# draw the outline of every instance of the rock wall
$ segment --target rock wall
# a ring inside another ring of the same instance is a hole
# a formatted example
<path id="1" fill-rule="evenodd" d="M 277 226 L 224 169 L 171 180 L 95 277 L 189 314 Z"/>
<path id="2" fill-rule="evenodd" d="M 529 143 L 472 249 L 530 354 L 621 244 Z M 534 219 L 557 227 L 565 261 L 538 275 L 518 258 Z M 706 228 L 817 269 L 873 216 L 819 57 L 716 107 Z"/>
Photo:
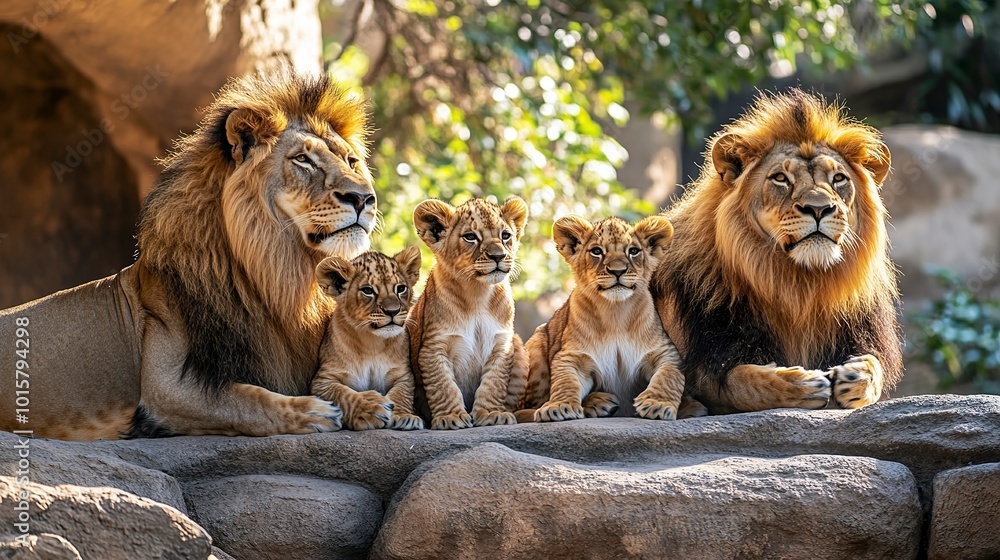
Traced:
<path id="1" fill-rule="evenodd" d="M 268 559 L 325 558 L 593 558 L 997 558 L 1000 546 L 994 530 L 1000 518 L 1000 397 L 933 396 L 890 400 L 856 411 L 782 410 L 666 422 L 624 418 L 481 428 L 450 432 L 354 432 L 261 438 L 193 437 L 89 444 L 28 440 L 0 433 L 0 500 L 0 550 L 52 559 L 31 550 L 60 550 L 68 559 L 100 550 L 99 558 L 129 558 L 138 545 L 172 552 L 163 557 Z M 27 489 L 31 542 L 16 542 L 21 489 Z M 27 482 L 15 472 L 20 450 L 28 448 Z"/>

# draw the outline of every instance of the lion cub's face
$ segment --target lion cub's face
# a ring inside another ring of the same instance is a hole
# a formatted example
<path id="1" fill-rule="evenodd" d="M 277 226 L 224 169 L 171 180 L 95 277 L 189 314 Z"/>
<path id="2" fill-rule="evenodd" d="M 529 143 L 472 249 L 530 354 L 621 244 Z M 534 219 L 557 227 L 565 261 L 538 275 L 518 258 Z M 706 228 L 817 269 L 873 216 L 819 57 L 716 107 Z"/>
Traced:
<path id="1" fill-rule="evenodd" d="M 338 257 L 329 257 L 320 262 L 316 269 L 317 280 L 324 292 L 335 298 L 337 305 L 334 314 L 341 314 L 358 329 L 364 329 L 378 336 L 388 338 L 397 336 L 403 332 L 411 301 L 412 289 L 419 277 L 421 258 L 419 249 L 410 247 L 391 257 L 371 251 L 362 254 L 351 261 Z"/>
<path id="2" fill-rule="evenodd" d="M 370 242 L 369 236 L 376 222 L 376 198 L 370 175 L 361 153 L 332 130 L 328 130 L 321 136 L 291 124 L 281 135 L 269 158 L 273 170 L 266 185 L 267 199 L 271 200 L 292 228 L 296 228 L 307 246 L 323 254 L 352 258 L 369 248 Z"/>
<path id="3" fill-rule="evenodd" d="M 560 253 L 570 266 L 577 284 L 576 289 L 598 294 L 609 301 L 617 302 L 626 300 L 636 293 L 647 290 L 650 278 L 673 235 L 673 227 L 666 218 L 655 216 L 644 219 L 634 226 L 619 218 L 611 217 L 593 224 L 577 216 L 568 216 L 558 220 L 553 226 L 553 238 Z"/>
<path id="4" fill-rule="evenodd" d="M 523 200 L 515 196 L 510 198 L 501 206 L 482 199 L 473 199 L 456 208 L 439 200 L 428 200 L 419 204 L 414 211 L 414 224 L 420 237 L 431 249 L 437 258 L 438 265 L 446 268 L 458 276 L 489 284 L 501 283 L 515 267 L 515 256 L 527 217 L 527 206 Z"/>

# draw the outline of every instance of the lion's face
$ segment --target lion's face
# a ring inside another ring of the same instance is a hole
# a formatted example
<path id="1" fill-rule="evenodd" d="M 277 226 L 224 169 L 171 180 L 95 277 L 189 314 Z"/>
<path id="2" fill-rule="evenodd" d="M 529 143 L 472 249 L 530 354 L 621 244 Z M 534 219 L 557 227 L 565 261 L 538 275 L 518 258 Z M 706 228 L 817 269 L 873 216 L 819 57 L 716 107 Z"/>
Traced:
<path id="1" fill-rule="evenodd" d="M 482 199 L 473 199 L 456 208 L 437 200 L 428 200 L 419 204 L 414 211 L 414 224 L 420 236 L 434 253 L 440 264 L 460 276 L 488 284 L 501 283 L 515 267 L 515 257 L 527 217 L 527 207 L 523 200 L 515 196 L 510 198 L 501 206 Z"/>
<path id="2" fill-rule="evenodd" d="M 553 226 L 553 238 L 560 253 L 571 267 L 577 285 L 576 289 L 594 293 L 612 302 L 624 301 L 636 294 L 647 290 L 650 278 L 673 234 L 672 224 L 665 218 L 656 216 L 643 219 L 634 227 L 626 221 L 614 217 L 605 219 L 593 224 L 577 216 L 568 216 L 558 220 Z"/>
<path id="3" fill-rule="evenodd" d="M 320 262 L 316 270 L 317 280 L 323 291 L 337 300 L 336 313 L 344 314 L 350 323 L 361 329 L 365 329 L 380 337 L 391 338 L 403 333 L 411 302 L 413 285 L 418 281 L 421 259 L 419 250 L 414 247 L 409 247 L 391 258 L 376 252 L 365 252 L 351 261 L 338 257 L 329 257 Z"/>
<path id="4" fill-rule="evenodd" d="M 265 197 L 277 210 L 289 228 L 295 228 L 307 246 L 323 254 L 352 258 L 370 247 L 370 235 L 376 223 L 376 196 L 362 156 L 347 142 L 330 129 L 323 137 L 291 125 L 280 136 L 268 159 L 272 172 L 267 183 Z"/>
<path id="5" fill-rule="evenodd" d="M 777 147 L 762 159 L 758 167 L 746 177 L 743 187 L 752 191 L 750 206 L 753 220 L 763 236 L 799 266 L 810 269 L 827 269 L 843 260 L 843 246 L 856 242 L 856 224 L 853 220 L 856 176 L 843 157 L 829 148 L 809 146 L 804 150 L 798 146 L 784 145 Z"/>

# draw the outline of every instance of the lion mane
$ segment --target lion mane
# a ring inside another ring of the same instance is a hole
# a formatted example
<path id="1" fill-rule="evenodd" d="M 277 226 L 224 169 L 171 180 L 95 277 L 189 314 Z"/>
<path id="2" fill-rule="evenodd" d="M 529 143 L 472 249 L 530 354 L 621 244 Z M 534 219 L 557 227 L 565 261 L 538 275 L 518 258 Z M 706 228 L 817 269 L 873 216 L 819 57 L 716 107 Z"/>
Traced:
<path id="1" fill-rule="evenodd" d="M 760 94 L 750 110 L 711 138 L 700 176 L 666 213 L 677 233 L 653 279 L 652 290 L 662 322 L 681 352 L 690 390 L 724 389 L 730 369 L 740 364 L 780 364 L 827 370 L 858 353 L 872 353 L 880 359 L 888 388 L 901 376 L 900 332 L 897 321 L 898 292 L 895 267 L 889 259 L 885 209 L 878 193 L 889 166 L 889 153 L 876 130 L 845 115 L 843 108 L 795 88 L 786 94 Z M 857 192 L 849 211 L 854 238 L 843 244 L 843 259 L 828 267 L 799 267 L 733 209 L 748 208 L 764 180 L 754 167 L 771 151 L 791 144 L 806 161 L 822 147 L 834 150 L 848 163 Z"/>

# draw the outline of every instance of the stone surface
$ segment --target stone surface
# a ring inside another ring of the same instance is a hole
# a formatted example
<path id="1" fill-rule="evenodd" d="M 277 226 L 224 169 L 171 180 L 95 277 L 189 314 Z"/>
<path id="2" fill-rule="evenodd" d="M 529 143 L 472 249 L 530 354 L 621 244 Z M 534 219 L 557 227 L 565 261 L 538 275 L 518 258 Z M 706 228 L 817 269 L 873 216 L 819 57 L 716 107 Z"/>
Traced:
<path id="1" fill-rule="evenodd" d="M 982 560 L 1000 558 L 1000 539 L 997 532 L 1000 527 L 1000 463 L 989 463 L 945 471 L 935 477 L 933 486 L 934 498 L 930 527 L 929 560 L 944 560 L 958 558 L 969 560 Z"/>
<path id="2" fill-rule="evenodd" d="M 921 512 L 915 482 L 909 471 L 900 464 L 865 458 L 803 455 L 782 460 L 744 457 L 672 456 L 658 463 L 644 462 L 598 466 L 588 466 L 519 453 L 496 444 L 484 444 L 433 463 L 412 476 L 391 507 L 372 553 L 372 558 L 535 558 L 541 549 L 548 558 L 734 558 L 757 557 L 813 558 L 915 558 L 918 550 Z"/>
<path id="3" fill-rule="evenodd" d="M 244 558 L 285 560 L 290 558 L 329 559 L 365 558 L 382 520 L 383 511 L 381 499 L 369 491 L 358 486 L 320 479 L 290 476 L 250 475 L 198 481 L 185 487 L 191 514 L 212 536 L 215 544 L 237 558 Z"/>
<path id="4" fill-rule="evenodd" d="M 0 509 L 0 522 L 6 528 L 20 529 L 16 523 L 27 523 L 31 534 L 48 534 L 57 535 L 75 547 L 83 558 L 100 558 L 104 560 L 131 560 L 137 558 L 207 558 L 211 553 L 211 539 L 203 529 L 174 508 L 113 488 L 90 488 L 72 485 L 49 486 L 35 483 L 19 484 L 13 477 L 0 477 L 0 501 L 11 506 Z M 56 541 L 47 537 L 42 544 L 54 546 Z M 27 509 L 16 509 L 25 501 Z M 26 520 L 21 514 L 26 511 L 28 515 Z"/>
<path id="5" fill-rule="evenodd" d="M 81 560 L 80 552 L 71 543 L 61 536 L 49 533 L 27 535 L 23 540 L 18 540 L 14 535 L 0 536 L 0 557 L 9 560 L 33 560 L 37 559 L 52 560 Z"/>

